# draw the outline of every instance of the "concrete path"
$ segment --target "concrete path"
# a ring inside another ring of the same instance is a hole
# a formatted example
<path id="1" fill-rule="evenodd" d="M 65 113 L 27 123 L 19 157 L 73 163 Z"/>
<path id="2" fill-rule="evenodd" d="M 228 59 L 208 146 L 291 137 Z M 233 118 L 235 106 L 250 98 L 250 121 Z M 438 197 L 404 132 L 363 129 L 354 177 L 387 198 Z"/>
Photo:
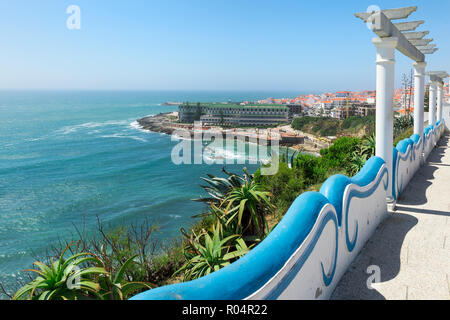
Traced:
<path id="1" fill-rule="evenodd" d="M 450 138 L 448 134 L 438 144 L 429 157 L 426 165 L 418 171 L 398 201 L 396 212 L 382 223 L 343 277 L 332 296 L 334 300 L 352 299 L 357 300 L 378 300 L 382 299 L 395 300 L 450 300 Z M 374 289 L 370 290 L 367 286 L 368 279 L 374 272 L 367 273 L 369 266 L 379 266 L 381 283 L 372 284 Z"/>

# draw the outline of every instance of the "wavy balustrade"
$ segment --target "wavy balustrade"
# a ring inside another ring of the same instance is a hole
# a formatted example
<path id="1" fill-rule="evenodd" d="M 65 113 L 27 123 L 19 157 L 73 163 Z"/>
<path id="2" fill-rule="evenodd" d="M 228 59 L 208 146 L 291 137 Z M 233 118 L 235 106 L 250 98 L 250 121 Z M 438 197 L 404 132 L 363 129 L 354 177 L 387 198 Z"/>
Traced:
<path id="1" fill-rule="evenodd" d="M 189 282 L 167 286 L 148 291 L 134 297 L 133 299 L 183 299 L 187 300 L 208 299 L 216 300 L 265 299 L 312 299 L 329 297 L 347 267 L 386 213 L 386 205 L 385 196 L 388 184 L 388 174 L 383 160 L 373 156 L 359 174 L 353 178 L 342 176 L 334 176 L 327 181 L 320 192 L 308 192 L 297 198 L 288 211 L 283 219 L 265 240 L 244 257 L 227 267 L 202 278 Z"/>
<path id="2" fill-rule="evenodd" d="M 342 276 L 381 222 L 389 215 L 386 200 L 389 182 L 389 176 L 384 160 L 378 157 L 372 157 L 355 177 L 351 178 L 341 175 L 335 175 L 326 181 L 319 192 L 307 192 L 296 199 L 282 220 L 266 239 L 238 261 L 218 271 L 197 280 L 163 287 L 147 291 L 132 298 L 132 300 L 217 300 L 270 299 L 328 299 Z M 443 133 L 443 122 L 441 121 L 427 128 L 423 137 L 414 135 L 400 142 L 394 150 L 393 194 L 396 199 L 421 165 L 422 153 L 430 147 L 429 153 Z"/>
<path id="3" fill-rule="evenodd" d="M 393 153 L 393 170 L 393 189 L 392 194 L 395 200 L 402 193 L 409 182 L 420 167 L 422 162 L 426 160 L 444 133 L 445 129 L 444 120 L 442 120 L 433 125 L 431 125 L 425 128 L 423 138 L 416 134 L 399 142 Z M 423 159 L 420 158 L 423 151 Z"/>

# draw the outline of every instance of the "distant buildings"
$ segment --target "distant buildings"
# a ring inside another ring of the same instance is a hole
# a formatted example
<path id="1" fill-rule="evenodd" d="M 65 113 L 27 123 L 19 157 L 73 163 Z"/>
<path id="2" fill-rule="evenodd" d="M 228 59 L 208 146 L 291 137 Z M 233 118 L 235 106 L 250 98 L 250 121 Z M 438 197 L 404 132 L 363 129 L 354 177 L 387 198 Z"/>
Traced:
<path id="1" fill-rule="evenodd" d="M 209 103 L 193 104 L 185 103 L 179 106 L 179 118 L 180 122 L 189 123 L 199 120 L 205 125 L 215 126 L 235 126 L 239 127 L 250 126 L 272 126 L 284 123 L 288 123 L 291 117 L 289 107 L 285 105 L 275 104 L 257 104 L 251 105 L 219 103 Z"/>
<path id="2" fill-rule="evenodd" d="M 371 115 L 375 115 L 375 111 L 376 109 L 374 104 L 368 104 L 358 103 L 360 104 L 355 104 L 349 105 L 348 109 L 347 111 L 347 107 L 335 108 L 331 113 L 331 117 L 339 119 L 345 119 L 348 117 L 354 116 L 358 116 L 363 117 Z"/>
<path id="3" fill-rule="evenodd" d="M 301 95 L 293 98 L 266 98 L 255 102 L 247 101 L 242 102 L 212 103 L 199 105 L 186 103 L 179 106 L 180 122 L 191 123 L 195 120 L 202 120 L 205 125 L 245 126 L 271 126 L 288 122 L 295 116 L 316 116 L 331 117 L 343 120 L 349 116 L 367 116 L 375 114 L 376 102 L 376 91 L 368 91 L 355 92 L 347 91 L 339 91 L 334 93 L 312 94 Z M 396 111 L 402 114 L 412 113 L 414 109 L 414 88 L 406 90 L 400 89 L 395 90 L 394 99 L 394 107 Z M 450 101 L 449 87 L 448 82 L 445 86 L 445 97 Z"/>

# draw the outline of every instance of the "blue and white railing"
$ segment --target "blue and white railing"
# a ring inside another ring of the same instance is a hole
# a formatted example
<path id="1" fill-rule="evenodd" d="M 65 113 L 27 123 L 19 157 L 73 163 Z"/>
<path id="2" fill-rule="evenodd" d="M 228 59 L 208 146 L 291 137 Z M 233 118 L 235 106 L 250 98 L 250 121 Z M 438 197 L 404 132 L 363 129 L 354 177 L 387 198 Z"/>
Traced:
<path id="1" fill-rule="evenodd" d="M 394 162 L 393 171 L 393 196 L 395 200 L 402 193 L 409 182 L 420 167 L 423 162 L 427 160 L 431 152 L 444 133 L 445 129 L 444 120 L 442 120 L 433 125 L 431 125 L 425 128 L 423 138 L 416 134 L 399 142 L 393 153 Z"/>
<path id="2" fill-rule="evenodd" d="M 163 287 L 147 291 L 132 298 L 134 300 L 213 300 L 276 299 L 328 299 L 342 276 L 381 222 L 389 215 L 386 200 L 389 182 L 389 176 L 384 160 L 378 157 L 372 157 L 355 177 L 351 178 L 341 175 L 333 176 L 326 181 L 319 192 L 310 192 L 303 194 L 296 199 L 282 220 L 266 239 L 245 256 L 229 266 L 202 278 L 192 281 Z M 422 153 L 430 148 L 429 153 L 443 133 L 443 122 L 438 122 L 435 126 L 427 128 L 423 137 L 416 135 L 399 143 L 394 152 L 394 180 L 392 194 L 397 198 L 421 165 Z"/>

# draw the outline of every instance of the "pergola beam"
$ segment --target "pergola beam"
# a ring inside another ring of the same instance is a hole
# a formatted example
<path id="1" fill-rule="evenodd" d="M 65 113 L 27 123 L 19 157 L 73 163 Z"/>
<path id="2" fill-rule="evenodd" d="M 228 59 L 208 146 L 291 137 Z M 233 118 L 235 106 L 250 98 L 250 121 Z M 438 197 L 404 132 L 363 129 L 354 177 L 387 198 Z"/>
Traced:
<path id="1" fill-rule="evenodd" d="M 422 24 L 424 24 L 424 21 L 422 20 L 420 21 L 406 22 L 398 23 L 394 23 L 394 26 L 400 31 L 413 31 L 419 26 Z"/>
<path id="2" fill-rule="evenodd" d="M 436 48 L 436 44 L 428 44 L 430 45 L 421 46 L 417 46 L 415 47 L 421 51 L 424 50 L 431 50 L 435 48 Z"/>
<path id="3" fill-rule="evenodd" d="M 417 6 L 410 6 L 412 7 L 408 7 L 392 9 L 383 10 L 381 11 L 389 20 L 404 19 L 408 18 L 411 14 L 417 10 Z M 355 16 L 361 19 L 365 22 L 369 21 L 369 17 L 373 14 L 379 12 L 362 12 L 360 13 L 356 13 Z"/>
<path id="4" fill-rule="evenodd" d="M 420 51 L 424 54 L 432 54 L 439 50 L 438 48 L 433 48 L 435 49 L 426 50 L 428 49 L 426 49 Z"/>
<path id="5" fill-rule="evenodd" d="M 406 39 L 411 40 L 420 40 L 424 38 L 425 36 L 429 34 L 429 31 L 423 31 L 419 32 L 412 32 L 402 33 Z"/>
<path id="6" fill-rule="evenodd" d="M 427 45 L 434 40 L 433 38 L 429 38 L 429 39 L 411 40 L 409 40 L 411 44 L 415 45 L 416 46 L 425 46 Z"/>
<path id="7" fill-rule="evenodd" d="M 404 33 L 399 31 L 385 14 L 382 10 L 371 15 L 372 27 L 373 32 L 381 38 L 396 38 L 398 39 L 396 48 L 405 55 L 417 62 L 421 62 L 425 61 L 425 57 L 423 53 L 418 50 L 415 46 L 410 43 Z"/>
<path id="8" fill-rule="evenodd" d="M 445 71 L 429 71 L 431 72 L 427 72 L 426 75 L 430 76 L 430 79 L 435 79 L 437 81 L 442 82 L 445 78 L 449 77 L 449 74 Z"/>
<path id="9" fill-rule="evenodd" d="M 423 39 L 430 31 L 415 31 L 418 26 L 422 25 L 425 21 L 417 21 L 394 23 L 390 20 L 405 19 L 412 13 L 418 9 L 413 7 L 385 10 L 377 10 L 354 14 L 355 16 L 363 20 L 372 31 L 378 36 L 372 40 L 377 49 L 376 76 L 376 94 L 376 155 L 384 160 L 387 168 L 390 182 L 393 176 L 393 109 L 395 81 L 395 51 L 397 50 L 413 60 L 415 69 L 414 76 L 414 108 L 414 133 L 422 137 L 423 131 L 425 80 L 425 72 L 426 66 L 424 54 L 431 54 L 438 50 L 435 46 L 430 44 L 434 39 Z M 395 206 L 396 194 L 394 184 L 388 182 L 387 201 Z M 430 89 L 430 102 L 436 99 L 431 95 L 437 92 Z M 431 117 L 431 124 L 435 119 Z M 423 159 L 421 155 L 421 164 Z"/>

